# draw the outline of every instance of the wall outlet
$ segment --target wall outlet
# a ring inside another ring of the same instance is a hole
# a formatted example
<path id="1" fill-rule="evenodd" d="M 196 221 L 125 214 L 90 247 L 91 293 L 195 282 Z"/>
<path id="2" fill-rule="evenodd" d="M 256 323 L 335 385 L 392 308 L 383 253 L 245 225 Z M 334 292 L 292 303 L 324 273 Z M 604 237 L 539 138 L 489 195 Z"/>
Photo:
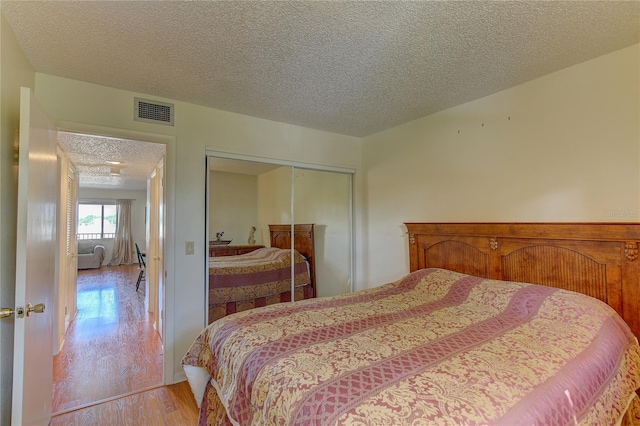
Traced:
<path id="1" fill-rule="evenodd" d="M 190 241 L 185 243 L 185 254 L 188 255 L 194 255 L 194 242 L 192 241 Z"/>

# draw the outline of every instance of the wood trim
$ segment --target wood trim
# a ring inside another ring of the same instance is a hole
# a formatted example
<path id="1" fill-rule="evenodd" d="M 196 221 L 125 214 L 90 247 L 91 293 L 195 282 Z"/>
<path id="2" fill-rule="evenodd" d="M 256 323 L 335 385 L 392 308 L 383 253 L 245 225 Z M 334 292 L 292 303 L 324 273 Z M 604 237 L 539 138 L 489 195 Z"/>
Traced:
<path id="1" fill-rule="evenodd" d="M 534 283 L 580 292 L 602 300 L 614 308 L 625 320 L 635 335 L 640 337 L 640 261 L 637 261 L 640 238 L 640 223 L 420 223 L 412 222 L 407 224 L 411 271 L 428 267 L 437 267 L 489 278 Z"/>
<path id="2" fill-rule="evenodd" d="M 235 255 L 239 255 L 249 253 L 256 250 L 260 248 L 264 248 L 264 245 L 233 245 L 235 246 L 227 245 L 209 245 L 209 257 L 230 256 Z"/>
<path id="3" fill-rule="evenodd" d="M 557 222 L 553 223 L 528 222 L 510 223 L 493 223 L 489 222 L 483 223 L 432 223 L 408 222 L 404 224 L 411 229 L 408 234 L 457 235 L 469 235 L 493 237 L 502 236 L 530 238 L 558 238 L 569 240 L 621 241 L 621 240 L 640 241 L 640 223 L 606 223 L 602 222 L 582 223 Z"/>
<path id="4" fill-rule="evenodd" d="M 73 424 L 77 425 L 91 423 L 96 423 L 114 425 L 128 424 L 147 425 L 196 425 L 198 421 L 198 408 L 188 382 L 184 381 L 172 385 L 162 386 L 120 396 L 115 399 L 110 399 L 72 411 L 53 414 L 49 426 L 60 426 Z"/>
<path id="5" fill-rule="evenodd" d="M 294 248 L 308 260 L 309 264 L 312 293 L 310 297 L 316 297 L 315 252 L 315 247 L 314 224 L 294 224 Z M 269 225 L 270 233 L 270 246 L 274 247 L 287 249 L 291 248 L 291 224 L 275 224 Z"/>

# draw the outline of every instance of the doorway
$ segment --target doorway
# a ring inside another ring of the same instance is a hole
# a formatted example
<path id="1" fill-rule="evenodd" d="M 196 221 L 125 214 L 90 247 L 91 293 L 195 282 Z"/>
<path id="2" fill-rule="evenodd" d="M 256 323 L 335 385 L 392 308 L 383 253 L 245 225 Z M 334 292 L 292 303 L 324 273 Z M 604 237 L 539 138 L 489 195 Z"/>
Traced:
<path id="1" fill-rule="evenodd" d="M 163 385 L 164 362 L 161 323 L 157 319 L 164 305 L 161 287 L 165 284 L 158 281 L 158 267 L 163 269 L 164 243 L 157 240 L 165 236 L 164 216 L 152 215 L 165 209 L 157 204 L 164 202 L 164 196 L 158 197 L 158 191 L 164 191 L 163 186 L 155 187 L 153 198 L 149 189 L 159 168 L 163 170 L 167 150 L 165 144 L 118 137 L 61 131 L 58 138 L 59 152 L 76 168 L 79 185 L 74 206 L 86 207 L 88 213 L 75 218 L 78 228 L 72 232 L 72 250 L 78 259 L 79 242 L 93 250 L 100 246 L 103 253 L 102 262 L 77 271 L 77 280 L 74 284 L 73 303 L 60 303 L 57 317 L 63 328 L 63 337 L 59 339 L 59 351 L 54 360 L 53 415 L 59 414 Z M 134 243 L 144 252 L 153 247 L 155 275 L 147 268 L 143 271 L 145 278 L 137 291 L 136 282 L 140 271 Z M 122 242 L 114 225 L 123 226 L 128 222 L 127 242 Z M 58 284 L 60 300 L 64 300 L 67 284 L 60 273 Z M 130 213 L 128 220 L 120 216 L 122 201 L 128 201 Z M 156 294 L 155 298 L 150 300 L 149 294 Z"/>

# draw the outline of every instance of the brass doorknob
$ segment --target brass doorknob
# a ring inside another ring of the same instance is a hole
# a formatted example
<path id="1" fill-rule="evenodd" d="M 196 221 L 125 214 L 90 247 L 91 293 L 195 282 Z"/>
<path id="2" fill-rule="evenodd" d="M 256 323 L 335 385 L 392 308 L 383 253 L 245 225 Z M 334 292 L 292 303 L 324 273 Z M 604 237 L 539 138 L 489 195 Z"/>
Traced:
<path id="1" fill-rule="evenodd" d="M 18 318 L 22 318 L 24 315 L 24 308 L 20 307 L 16 308 L 18 309 L 5 308 L 1 308 L 0 311 L 0 318 L 5 318 L 10 316 L 14 314 L 15 313 Z"/>
<path id="2" fill-rule="evenodd" d="M 44 313 L 45 309 L 45 305 L 42 303 L 37 304 L 33 307 L 30 302 L 27 305 L 26 315 L 29 316 L 33 313 Z"/>

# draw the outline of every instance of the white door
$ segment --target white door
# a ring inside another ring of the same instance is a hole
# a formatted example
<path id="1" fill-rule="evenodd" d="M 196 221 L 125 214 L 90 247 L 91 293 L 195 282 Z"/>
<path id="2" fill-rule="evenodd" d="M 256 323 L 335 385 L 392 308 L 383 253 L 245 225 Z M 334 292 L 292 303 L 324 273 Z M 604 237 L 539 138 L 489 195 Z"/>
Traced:
<path id="1" fill-rule="evenodd" d="M 51 415 L 53 360 L 53 335 L 52 314 L 55 273 L 57 168 L 56 145 L 56 130 L 28 88 L 21 88 L 21 99 L 17 214 L 16 309 L 24 308 L 23 314 L 17 313 L 15 317 L 14 360 L 12 406 L 12 425 L 48 425 Z M 45 306 L 44 312 L 30 312 L 28 306 L 41 306 Z"/>

